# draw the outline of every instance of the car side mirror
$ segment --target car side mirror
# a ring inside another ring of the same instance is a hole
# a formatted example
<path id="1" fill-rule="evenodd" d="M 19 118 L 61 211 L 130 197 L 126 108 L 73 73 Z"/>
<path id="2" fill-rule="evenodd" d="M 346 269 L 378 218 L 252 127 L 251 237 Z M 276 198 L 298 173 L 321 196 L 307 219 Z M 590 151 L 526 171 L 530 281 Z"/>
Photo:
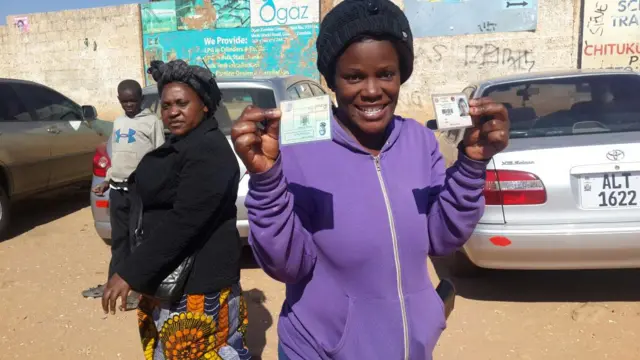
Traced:
<path id="1" fill-rule="evenodd" d="M 425 124 L 426 127 L 434 131 L 438 130 L 438 128 L 437 123 L 435 119 L 430 119 L 432 120 L 428 120 Z"/>
<path id="2" fill-rule="evenodd" d="M 82 108 L 83 116 L 85 120 L 96 120 L 97 118 L 97 111 L 95 107 L 90 105 L 83 105 Z"/>

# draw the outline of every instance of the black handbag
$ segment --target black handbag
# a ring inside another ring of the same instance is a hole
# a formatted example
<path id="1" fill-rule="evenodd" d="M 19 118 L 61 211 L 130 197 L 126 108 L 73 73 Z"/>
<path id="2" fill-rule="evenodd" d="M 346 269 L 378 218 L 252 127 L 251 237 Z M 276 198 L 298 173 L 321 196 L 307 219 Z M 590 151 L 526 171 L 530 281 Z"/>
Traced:
<path id="1" fill-rule="evenodd" d="M 193 254 L 186 257 L 158 286 L 154 294 L 149 294 L 159 301 L 172 303 L 180 300 L 183 294 L 186 281 L 191 271 L 196 254 Z M 138 211 L 139 212 L 135 229 L 133 233 L 133 250 L 143 242 L 143 207 L 142 202 L 138 199 L 139 208 Z"/>

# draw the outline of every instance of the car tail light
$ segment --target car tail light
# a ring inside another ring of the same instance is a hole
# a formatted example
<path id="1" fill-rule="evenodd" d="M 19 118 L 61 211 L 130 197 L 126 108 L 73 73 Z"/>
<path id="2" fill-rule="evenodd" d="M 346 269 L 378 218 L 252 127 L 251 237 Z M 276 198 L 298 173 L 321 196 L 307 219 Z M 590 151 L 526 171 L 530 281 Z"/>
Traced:
<path id="1" fill-rule="evenodd" d="M 95 203 L 96 207 L 99 208 L 109 208 L 109 200 L 96 200 Z"/>
<path id="2" fill-rule="evenodd" d="M 545 203 L 547 198 L 544 185 L 540 179 L 535 175 L 524 171 L 508 170 L 488 170 L 487 173 L 484 191 L 486 205 L 533 205 Z"/>
<path id="3" fill-rule="evenodd" d="M 96 150 L 94 154 L 93 161 L 93 172 L 94 176 L 101 177 L 106 177 L 107 170 L 110 168 L 111 164 L 106 148 L 106 142 L 96 147 Z"/>

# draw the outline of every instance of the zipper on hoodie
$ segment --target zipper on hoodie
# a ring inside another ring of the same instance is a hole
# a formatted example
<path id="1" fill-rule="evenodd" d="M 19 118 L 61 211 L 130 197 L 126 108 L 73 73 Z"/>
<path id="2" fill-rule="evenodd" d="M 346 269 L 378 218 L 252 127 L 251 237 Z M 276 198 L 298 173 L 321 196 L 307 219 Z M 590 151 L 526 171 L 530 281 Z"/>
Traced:
<path id="1" fill-rule="evenodd" d="M 383 196 L 387 212 L 390 228 L 392 240 L 397 282 L 397 289 L 400 305 L 403 329 L 404 353 L 404 360 L 409 360 L 408 324 L 405 304 L 402 285 L 402 273 L 395 225 L 390 202 L 386 187 L 381 172 L 380 156 L 375 156 L 373 157 L 376 169 L 377 176 L 379 181 Z"/>

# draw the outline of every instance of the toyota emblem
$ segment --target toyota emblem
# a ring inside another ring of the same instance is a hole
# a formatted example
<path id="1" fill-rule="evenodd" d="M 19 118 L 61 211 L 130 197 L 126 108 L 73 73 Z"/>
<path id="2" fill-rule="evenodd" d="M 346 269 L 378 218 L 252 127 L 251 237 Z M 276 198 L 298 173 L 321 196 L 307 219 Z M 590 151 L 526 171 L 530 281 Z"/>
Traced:
<path id="1" fill-rule="evenodd" d="M 623 151 L 617 149 L 615 150 L 608 151 L 606 155 L 607 159 L 611 160 L 612 161 L 618 161 L 623 159 L 625 155 Z"/>

